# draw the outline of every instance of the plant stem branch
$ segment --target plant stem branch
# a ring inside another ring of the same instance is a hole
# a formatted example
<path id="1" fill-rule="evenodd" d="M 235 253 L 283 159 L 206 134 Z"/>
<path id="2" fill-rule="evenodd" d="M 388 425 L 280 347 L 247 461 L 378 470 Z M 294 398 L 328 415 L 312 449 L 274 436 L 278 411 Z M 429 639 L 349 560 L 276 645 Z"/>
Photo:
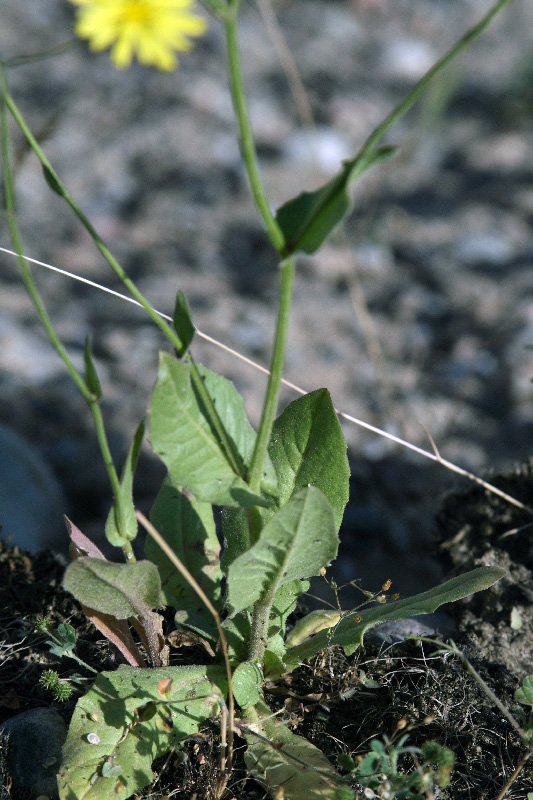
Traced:
<path id="1" fill-rule="evenodd" d="M 474 40 L 479 36 L 492 20 L 505 6 L 513 0 L 498 0 L 482 19 L 467 31 L 454 45 L 451 49 L 428 70 L 405 99 L 389 113 L 385 119 L 374 130 L 367 139 L 357 154 L 357 158 L 364 160 L 371 153 L 394 123 L 403 116 L 425 90 L 435 77 L 452 61 Z"/>
<path id="2" fill-rule="evenodd" d="M 248 472 L 248 482 L 251 490 L 255 492 L 259 491 L 264 462 L 270 440 L 278 402 L 285 356 L 292 299 L 295 267 L 294 257 L 290 257 L 280 263 L 280 282 L 277 319 L 270 365 L 270 372 L 263 409 L 253 453 Z"/>
<path id="3" fill-rule="evenodd" d="M 126 273 L 123 268 L 110 251 L 90 221 L 68 192 L 36 140 L 11 96 L 6 91 L 3 96 L 6 104 L 29 144 L 41 163 L 48 182 L 52 189 L 64 199 L 91 237 L 97 248 L 128 290 L 137 303 L 143 308 L 172 344 L 179 355 L 184 351 L 183 344 L 173 327 L 169 326 L 153 308 Z M 226 458 L 235 473 L 244 478 L 245 469 L 236 447 L 228 435 L 216 409 L 213 404 L 191 355 L 186 353 L 183 359 L 191 363 L 191 378 L 197 392 L 204 404 L 209 419 L 217 436 Z M 72 373 L 73 366 L 69 371 L 85 397 L 85 392 Z M 128 560 L 132 559 L 133 551 L 128 542 L 129 555 Z M 112 478 L 113 489 L 116 497 L 116 485 Z M 46 325 L 47 332 L 51 335 Z"/>

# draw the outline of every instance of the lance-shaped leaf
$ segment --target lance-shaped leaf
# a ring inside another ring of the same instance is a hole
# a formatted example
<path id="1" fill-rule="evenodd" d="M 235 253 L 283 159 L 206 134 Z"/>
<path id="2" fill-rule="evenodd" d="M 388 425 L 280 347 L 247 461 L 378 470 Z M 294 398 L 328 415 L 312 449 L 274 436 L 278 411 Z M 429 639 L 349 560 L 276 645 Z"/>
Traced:
<path id="1" fill-rule="evenodd" d="M 396 621 L 420 615 L 432 613 L 443 604 L 456 601 L 475 592 L 487 589 L 506 573 L 503 569 L 496 567 L 481 567 L 449 580 L 438 586 L 412 597 L 369 608 L 347 613 L 333 628 L 324 628 L 314 636 L 306 639 L 300 644 L 287 650 L 286 657 L 287 672 L 292 671 L 302 662 L 332 645 L 341 645 L 347 655 L 351 655 L 362 643 L 364 634 L 368 629 L 387 621 Z"/>
<path id="2" fill-rule="evenodd" d="M 252 732 L 243 731 L 248 747 L 245 756 L 245 761 L 250 774 L 265 786 L 273 796 L 277 788 L 283 787 L 283 800 L 352 800 L 354 793 L 343 781 L 323 753 L 306 739 L 291 732 L 287 726 L 276 724 L 270 709 L 262 703 L 256 707 L 265 719 L 260 723 L 256 723 L 252 726 L 263 738 L 256 737 Z"/>
<path id="3" fill-rule="evenodd" d="M 354 182 L 371 166 L 393 155 L 396 148 L 378 146 L 385 134 L 411 107 L 438 74 L 474 39 L 480 34 L 493 18 L 506 4 L 507 0 L 503 0 L 492 6 L 483 18 L 461 37 L 452 48 L 427 71 L 409 93 L 372 132 L 354 159 L 345 162 L 339 174 L 321 188 L 314 192 L 304 193 L 287 203 L 278 210 L 276 219 L 285 237 L 286 245 L 283 255 L 286 256 L 298 251 L 314 253 L 334 228 L 346 215 L 350 210 L 351 206 L 349 191 Z"/>
<path id="4" fill-rule="evenodd" d="M 167 478 L 164 482 L 157 496 L 151 511 L 151 522 L 196 580 L 214 605 L 218 607 L 220 603 L 222 573 L 220 569 L 219 558 L 220 546 L 218 541 L 212 507 L 209 503 L 200 503 L 173 486 Z M 147 537 L 145 544 L 145 556 L 158 566 L 161 581 L 163 602 L 168 606 L 194 614 L 206 612 L 204 604 L 152 537 Z"/>
<path id="5" fill-rule="evenodd" d="M 251 492 L 245 482 L 234 470 L 227 459 L 216 432 L 211 426 L 208 414 L 192 385 L 190 365 L 179 362 L 165 354 L 161 354 L 158 378 L 152 398 L 150 413 L 151 420 L 150 433 L 152 446 L 168 468 L 174 485 L 186 487 L 199 501 L 230 506 L 269 505 L 263 498 Z M 245 464 L 249 462 L 255 439 L 255 433 L 246 416 L 242 399 L 229 381 L 202 368 L 200 372 L 223 425 Z M 272 489 L 276 479 L 273 467 L 265 466 L 267 488 Z"/>
<path id="6" fill-rule="evenodd" d="M 353 159 L 343 162 L 343 167 L 335 177 L 315 192 L 305 192 L 281 206 L 276 213 L 276 220 L 284 235 L 286 244 L 284 256 L 299 252 L 311 254 L 316 252 L 332 231 L 351 211 L 352 203 L 350 192 L 353 185 L 368 168 L 389 158 L 396 152 L 397 147 L 383 146 L 360 154 Z"/>
<path id="7" fill-rule="evenodd" d="M 68 566 L 63 581 L 63 587 L 73 595 L 79 602 L 104 614 L 108 614 L 117 619 L 124 619 L 149 616 L 152 609 L 162 607 L 161 588 L 157 567 L 149 561 L 140 561 L 130 564 L 120 564 L 104 561 L 98 558 L 82 557 L 75 560 Z"/>
<path id="8" fill-rule="evenodd" d="M 59 800 L 108 800 L 112 797 L 125 800 L 153 781 L 152 762 L 177 747 L 186 736 L 197 733 L 202 722 L 218 713 L 225 686 L 225 671 L 219 667 L 187 666 L 142 670 L 122 665 L 117 671 L 101 673 L 91 688 L 77 703 L 63 750 L 63 759 L 58 778 Z"/>
<path id="9" fill-rule="evenodd" d="M 295 495 L 271 517 L 262 530 L 258 541 L 248 550 L 233 561 L 228 570 L 227 583 L 228 604 L 232 615 L 251 606 L 268 593 L 273 599 L 278 591 L 285 585 L 297 579 L 303 579 L 316 575 L 336 556 L 338 545 L 334 513 L 328 500 L 320 490 L 314 487 L 308 487 Z"/>
<path id="10" fill-rule="evenodd" d="M 269 453 L 277 473 L 280 490 L 279 504 L 283 505 L 297 490 L 310 485 L 318 487 L 329 500 L 335 513 L 337 531 L 340 527 L 345 506 L 348 500 L 350 471 L 346 452 L 347 446 L 328 391 L 320 389 L 293 401 L 275 421 L 269 447 Z"/>
<path id="11" fill-rule="evenodd" d="M 107 539 L 112 545 L 122 547 L 125 542 L 135 539 L 137 532 L 137 523 L 133 499 L 133 479 L 144 435 L 144 421 L 141 421 L 136 431 L 127 456 L 120 481 L 120 500 L 124 517 L 124 527 L 120 528 L 118 524 L 118 517 L 117 502 L 116 499 L 110 511 L 106 522 L 105 531 Z"/>

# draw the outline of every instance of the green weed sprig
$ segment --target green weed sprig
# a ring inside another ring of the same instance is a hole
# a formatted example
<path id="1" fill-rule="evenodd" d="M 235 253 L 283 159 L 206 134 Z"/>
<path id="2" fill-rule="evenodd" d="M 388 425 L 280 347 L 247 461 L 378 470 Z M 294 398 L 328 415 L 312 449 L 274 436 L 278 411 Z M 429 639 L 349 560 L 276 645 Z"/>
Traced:
<path id="1" fill-rule="evenodd" d="M 327 800 L 353 799 L 354 789 L 315 746 L 275 721 L 264 699 L 264 683 L 283 677 L 323 649 L 339 644 L 349 656 L 361 645 L 366 631 L 382 622 L 423 614 L 494 584 L 504 573 L 496 567 L 482 567 L 411 598 L 382 603 L 383 594 L 366 596 L 377 604 L 317 619 L 310 614 L 293 634 L 287 622 L 312 577 L 321 574 L 338 553 L 340 524 L 348 497 L 349 469 L 344 438 L 328 390 L 318 389 L 293 402 L 276 418 L 287 341 L 296 259 L 298 252 L 315 253 L 351 209 L 351 188 L 366 170 L 395 154 L 396 148 L 380 144 L 385 134 L 440 72 L 480 33 L 510 0 L 500 0 L 426 75 L 370 135 L 354 158 L 345 162 L 336 176 L 316 191 L 300 193 L 273 214 L 262 181 L 248 110 L 239 51 L 238 28 L 241 0 L 206 0 L 205 4 L 225 33 L 228 74 L 243 162 L 249 180 L 251 196 L 279 262 L 278 297 L 269 378 L 257 432 L 246 417 L 243 401 L 230 382 L 195 362 L 193 355 L 195 328 L 186 299 L 178 292 L 171 326 L 149 304 L 68 191 L 29 128 L 8 88 L 6 60 L 0 76 L 2 153 L 8 223 L 24 281 L 45 330 L 90 409 L 115 498 L 104 531 L 110 543 L 123 549 L 125 563 L 112 562 L 68 519 L 67 529 L 75 555 L 62 584 L 81 604 L 86 616 L 120 652 L 124 662 L 117 670 L 99 673 L 74 710 L 58 776 L 59 798 L 126 799 L 152 782 L 152 761 L 181 746 L 211 718 L 221 721 L 222 752 L 216 798 L 221 797 L 230 775 L 234 706 L 239 707 L 239 727 L 247 743 L 245 759 L 248 770 L 274 796 L 282 785 L 285 800 L 297 800 L 305 794 Z M 67 204 L 116 275 L 172 345 L 173 354 L 161 353 L 149 414 L 151 446 L 168 470 L 147 521 L 135 509 L 132 486 L 144 432 L 144 420 L 137 427 L 120 477 L 110 455 L 101 407 L 101 386 L 88 341 L 86 345 L 84 376 L 77 370 L 57 334 L 36 289 L 24 252 L 17 220 L 11 153 L 9 116 L 15 122 L 41 164 L 48 186 Z M 188 50 L 187 35 L 200 35 L 206 26 L 191 12 L 193 0 L 185 0 L 178 11 L 144 0 L 141 16 L 135 0 L 72 0 L 79 7 L 75 29 L 97 49 L 112 44 L 112 60 L 122 68 L 135 56 L 168 70 L 176 61 L 174 50 Z M 371 754 L 355 770 L 370 790 L 377 769 L 387 769 L 399 794 L 431 780 L 445 780 L 450 758 L 438 749 L 414 751 L 403 738 L 398 742 L 374 742 Z M 161 609 L 171 610 L 178 630 L 205 649 L 205 663 L 171 666 Z M 43 622 L 53 654 L 75 658 L 75 631 L 66 624 L 53 631 Z M 145 542 L 145 558 L 136 562 L 131 544 L 137 533 L 139 518 L 152 534 Z M 420 761 L 414 774 L 406 776 L 397 771 L 398 755 L 409 752 Z M 59 676 L 49 671 L 42 679 L 59 697 L 66 691 Z M 223 553 L 217 534 L 212 508 L 223 507 Z M 115 28 L 102 12 L 120 10 Z M 184 35 L 173 40 L 167 36 L 170 24 Z"/>

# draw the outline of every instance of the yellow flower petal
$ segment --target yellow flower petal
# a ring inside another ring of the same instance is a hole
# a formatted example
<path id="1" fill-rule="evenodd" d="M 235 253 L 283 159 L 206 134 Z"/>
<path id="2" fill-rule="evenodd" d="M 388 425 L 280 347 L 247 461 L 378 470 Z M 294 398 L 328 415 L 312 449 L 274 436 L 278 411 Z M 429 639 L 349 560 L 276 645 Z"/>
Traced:
<path id="1" fill-rule="evenodd" d="M 78 36 L 88 40 L 90 48 L 95 52 L 111 47 L 111 59 L 118 68 L 127 68 L 135 57 L 144 65 L 152 65 L 163 71 L 171 71 L 179 64 L 175 52 L 186 52 L 193 47 L 190 37 L 200 36 L 206 31 L 207 25 L 205 19 L 192 13 L 195 0 L 69 0 L 78 6 L 75 31 Z"/>

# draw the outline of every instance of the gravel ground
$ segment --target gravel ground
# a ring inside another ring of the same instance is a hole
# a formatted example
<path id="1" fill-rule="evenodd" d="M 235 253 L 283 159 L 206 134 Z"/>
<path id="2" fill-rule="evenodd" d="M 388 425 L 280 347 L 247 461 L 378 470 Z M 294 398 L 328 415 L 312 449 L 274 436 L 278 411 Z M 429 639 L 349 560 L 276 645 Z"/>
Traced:
<path id="1" fill-rule="evenodd" d="M 391 133 L 389 140 L 402 146 L 395 159 L 369 173 L 356 188 L 353 215 L 316 257 L 300 259 L 285 377 L 307 389 L 328 386 L 336 407 L 430 450 L 429 431 L 443 456 L 482 475 L 530 456 L 533 425 L 533 285 L 533 5 L 527 0 L 516 0 Z M 48 61 L 11 70 L 11 91 L 58 173 L 120 261 L 157 309 L 169 313 L 178 288 L 187 294 L 199 329 L 264 364 L 268 363 L 277 267 L 252 207 L 238 153 L 231 104 L 224 73 L 224 49 L 220 28 L 212 22 L 208 34 L 172 76 L 137 67 L 121 73 L 112 68 L 107 55 L 92 56 L 83 47 Z M 327 180 L 423 73 L 489 5 L 475 0 L 282 0 L 274 5 L 311 105 L 314 127 L 303 125 L 273 44 L 254 5 L 245 5 L 241 27 L 244 68 L 263 173 L 272 207 Z M 87 413 L 42 334 L 11 257 L 0 253 L 0 417 L 37 445 L 57 473 L 70 500 L 70 512 L 86 533 L 97 533 L 107 510 L 108 495 Z M 452 479 L 445 470 L 349 423 L 344 426 L 355 474 L 341 561 L 345 578 L 391 576 L 403 592 L 435 580 L 437 569 L 429 560 L 431 516 Z M 91 335 L 106 398 L 105 411 L 115 452 L 122 454 L 139 418 L 145 413 L 155 376 L 157 349 L 166 345 L 138 309 L 40 268 L 35 274 L 54 323 L 79 364 L 86 335 Z M 20 220 L 27 254 L 120 290 L 120 286 L 77 222 L 45 184 L 38 164 L 16 135 L 16 171 Z M 72 7 L 59 0 L 3 0 L 0 51 L 6 57 L 52 46 L 71 37 Z M 207 366 L 231 378 L 243 393 L 251 420 L 257 423 L 264 384 L 261 374 L 200 339 L 194 355 Z M 139 475 L 139 503 L 150 503 L 162 474 L 146 451 Z M 10 247 L 5 218 L 0 218 L 0 244 Z"/>

